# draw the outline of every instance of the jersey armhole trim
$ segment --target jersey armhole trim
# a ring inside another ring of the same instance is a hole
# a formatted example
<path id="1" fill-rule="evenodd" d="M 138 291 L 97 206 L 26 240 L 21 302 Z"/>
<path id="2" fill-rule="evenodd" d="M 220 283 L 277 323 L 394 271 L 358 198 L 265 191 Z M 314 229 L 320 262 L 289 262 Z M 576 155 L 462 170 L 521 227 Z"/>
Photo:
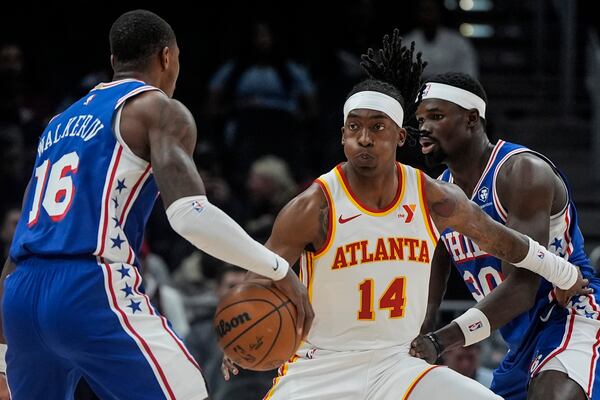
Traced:
<path id="1" fill-rule="evenodd" d="M 149 162 L 143 159 L 134 153 L 127 144 L 122 137 L 120 130 L 121 115 L 124 107 L 124 102 L 117 110 L 113 123 L 113 129 L 117 142 L 122 146 L 125 151 L 139 166 L 144 167 L 148 166 Z"/>
<path id="2" fill-rule="evenodd" d="M 433 243 L 432 243 L 435 248 L 439 239 L 439 233 L 436 226 L 433 222 L 428 205 L 426 192 L 425 185 L 425 179 L 424 172 L 420 170 L 414 170 L 417 171 L 417 179 L 419 195 L 419 199 L 421 203 L 421 210 L 426 228 Z"/>
<path id="3" fill-rule="evenodd" d="M 333 238 L 335 235 L 336 222 L 335 221 L 336 216 L 335 207 L 332 199 L 331 192 L 326 181 L 320 178 L 315 179 L 315 183 L 319 185 L 325 196 L 327 201 L 329 210 L 328 221 L 328 227 L 326 239 L 321 248 L 314 252 L 314 257 L 317 258 L 328 251 L 331 246 L 333 242 Z"/>

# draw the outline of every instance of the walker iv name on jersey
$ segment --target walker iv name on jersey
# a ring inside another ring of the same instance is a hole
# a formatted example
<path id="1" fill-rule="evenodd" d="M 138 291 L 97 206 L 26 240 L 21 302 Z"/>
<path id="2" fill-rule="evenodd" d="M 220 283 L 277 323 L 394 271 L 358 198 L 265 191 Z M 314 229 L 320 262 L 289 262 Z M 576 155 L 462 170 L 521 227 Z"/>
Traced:
<path id="1" fill-rule="evenodd" d="M 99 118 L 89 114 L 72 116 L 63 127 L 61 123 L 58 123 L 54 130 L 50 129 L 47 133 L 43 134 L 38 145 L 38 156 L 40 156 L 49 148 L 53 145 L 66 138 L 75 137 L 87 142 L 95 137 L 102 128 L 105 126 Z"/>

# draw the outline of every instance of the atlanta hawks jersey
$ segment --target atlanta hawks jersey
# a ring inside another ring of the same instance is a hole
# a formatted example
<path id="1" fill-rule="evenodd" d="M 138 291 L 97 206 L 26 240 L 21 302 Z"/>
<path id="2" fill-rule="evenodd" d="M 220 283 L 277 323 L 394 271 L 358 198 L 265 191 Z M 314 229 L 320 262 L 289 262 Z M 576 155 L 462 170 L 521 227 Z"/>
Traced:
<path id="1" fill-rule="evenodd" d="M 568 193 L 568 200 L 563 210 L 550 218 L 550 230 L 548 243 L 542 243 L 552 252 L 579 266 L 584 277 L 591 278 L 594 274 L 584 250 L 583 237 L 577 223 L 577 214 L 566 179 L 552 162 L 544 156 L 523 146 L 499 140 L 496 145 L 470 199 L 477 204 L 492 218 L 502 224 L 506 223 L 507 211 L 499 201 L 496 183 L 498 173 L 506 161 L 514 155 L 527 152 L 538 156 L 549 164 L 564 183 Z M 484 252 L 470 239 L 451 229 L 446 229 L 440 236 L 454 264 L 474 298 L 480 301 L 504 280 L 500 260 Z M 528 312 L 522 314 L 500 329 L 502 336 L 511 347 L 518 345 L 531 324 L 535 322 L 539 313 L 553 300 L 552 285 L 542 278 L 539 288 L 535 306 Z M 445 170 L 439 179 L 448 182 L 453 182 L 453 178 L 449 170 Z"/>
<path id="2" fill-rule="evenodd" d="M 158 194 L 149 163 L 138 157 L 129 149 L 120 136 L 119 125 L 122 106 L 126 100 L 142 92 L 158 89 L 132 78 L 99 85 L 63 112 L 52 119 L 40 137 L 34 169 L 24 203 L 22 215 L 17 227 L 10 253 L 11 259 L 18 262 L 30 256 L 52 257 L 61 256 L 99 256 L 108 262 L 123 262 L 136 264 L 135 255 L 141 244 L 144 226 Z"/>
<path id="3" fill-rule="evenodd" d="M 325 245 L 317 251 L 305 251 L 301 258 L 301 278 L 306 285 L 315 313 L 313 325 L 307 339 L 307 345 L 321 349 L 341 351 L 375 349 L 407 343 L 417 336 L 426 312 L 430 271 L 430 261 L 436 243 L 437 233 L 430 218 L 423 191 L 424 179 L 422 172 L 405 165 L 397 164 L 398 190 L 391 204 L 383 210 L 375 210 L 362 203 L 350 186 L 340 165 L 315 180 L 325 194 L 329 207 L 329 226 Z"/>

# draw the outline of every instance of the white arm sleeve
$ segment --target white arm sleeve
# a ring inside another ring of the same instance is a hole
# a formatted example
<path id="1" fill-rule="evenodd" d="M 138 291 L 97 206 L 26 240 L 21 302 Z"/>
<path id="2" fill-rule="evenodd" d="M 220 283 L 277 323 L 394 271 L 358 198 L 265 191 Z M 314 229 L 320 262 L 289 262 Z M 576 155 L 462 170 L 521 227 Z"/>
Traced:
<path id="1" fill-rule="evenodd" d="M 209 202 L 205 195 L 180 198 L 173 203 L 166 210 L 168 219 L 173 229 L 184 238 L 201 250 L 215 257 L 232 264 L 237 265 L 248 270 L 275 280 L 280 280 L 287 274 L 289 267 L 288 262 L 253 239 L 231 218 L 221 210 Z"/>
<path id="2" fill-rule="evenodd" d="M 574 285 L 578 278 L 579 272 L 577 267 L 564 259 L 557 256 L 552 253 L 533 239 L 529 238 L 529 248 L 526 257 L 521 261 L 514 264 L 514 266 L 527 269 L 538 274 L 561 289 L 568 289 Z"/>

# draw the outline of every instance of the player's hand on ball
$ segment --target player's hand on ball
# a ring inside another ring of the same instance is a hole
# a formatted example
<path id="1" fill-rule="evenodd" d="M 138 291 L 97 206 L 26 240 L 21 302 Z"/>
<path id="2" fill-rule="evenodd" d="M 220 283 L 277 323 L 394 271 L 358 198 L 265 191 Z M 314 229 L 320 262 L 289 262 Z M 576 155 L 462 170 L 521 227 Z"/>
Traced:
<path id="1" fill-rule="evenodd" d="M 579 272 L 578 279 L 572 287 L 568 289 L 564 290 L 557 288 L 555 290 L 557 303 L 562 306 L 565 307 L 573 296 L 577 296 L 590 294 L 594 292 L 594 290 L 588 287 L 589 283 L 589 279 L 584 279 L 580 270 Z"/>
<path id="2" fill-rule="evenodd" d="M 229 381 L 230 377 L 230 372 L 234 374 L 232 375 L 236 375 L 240 372 L 239 371 L 236 365 L 227 356 L 223 356 L 222 365 L 222 370 L 223 376 L 226 381 Z"/>
<path id="3" fill-rule="evenodd" d="M 290 268 L 286 276 L 282 279 L 278 281 L 273 281 L 274 285 L 289 298 L 296 307 L 297 311 L 297 315 L 296 328 L 298 335 L 304 339 L 307 336 L 312 324 L 314 317 L 314 312 L 308 297 L 307 289 L 298 278 L 294 271 Z"/>
<path id="4" fill-rule="evenodd" d="M 420 335 L 412 341 L 411 346 L 409 352 L 411 356 L 423 359 L 431 364 L 435 363 L 438 357 L 436 349 L 433 343 L 429 338 L 424 335 Z"/>

